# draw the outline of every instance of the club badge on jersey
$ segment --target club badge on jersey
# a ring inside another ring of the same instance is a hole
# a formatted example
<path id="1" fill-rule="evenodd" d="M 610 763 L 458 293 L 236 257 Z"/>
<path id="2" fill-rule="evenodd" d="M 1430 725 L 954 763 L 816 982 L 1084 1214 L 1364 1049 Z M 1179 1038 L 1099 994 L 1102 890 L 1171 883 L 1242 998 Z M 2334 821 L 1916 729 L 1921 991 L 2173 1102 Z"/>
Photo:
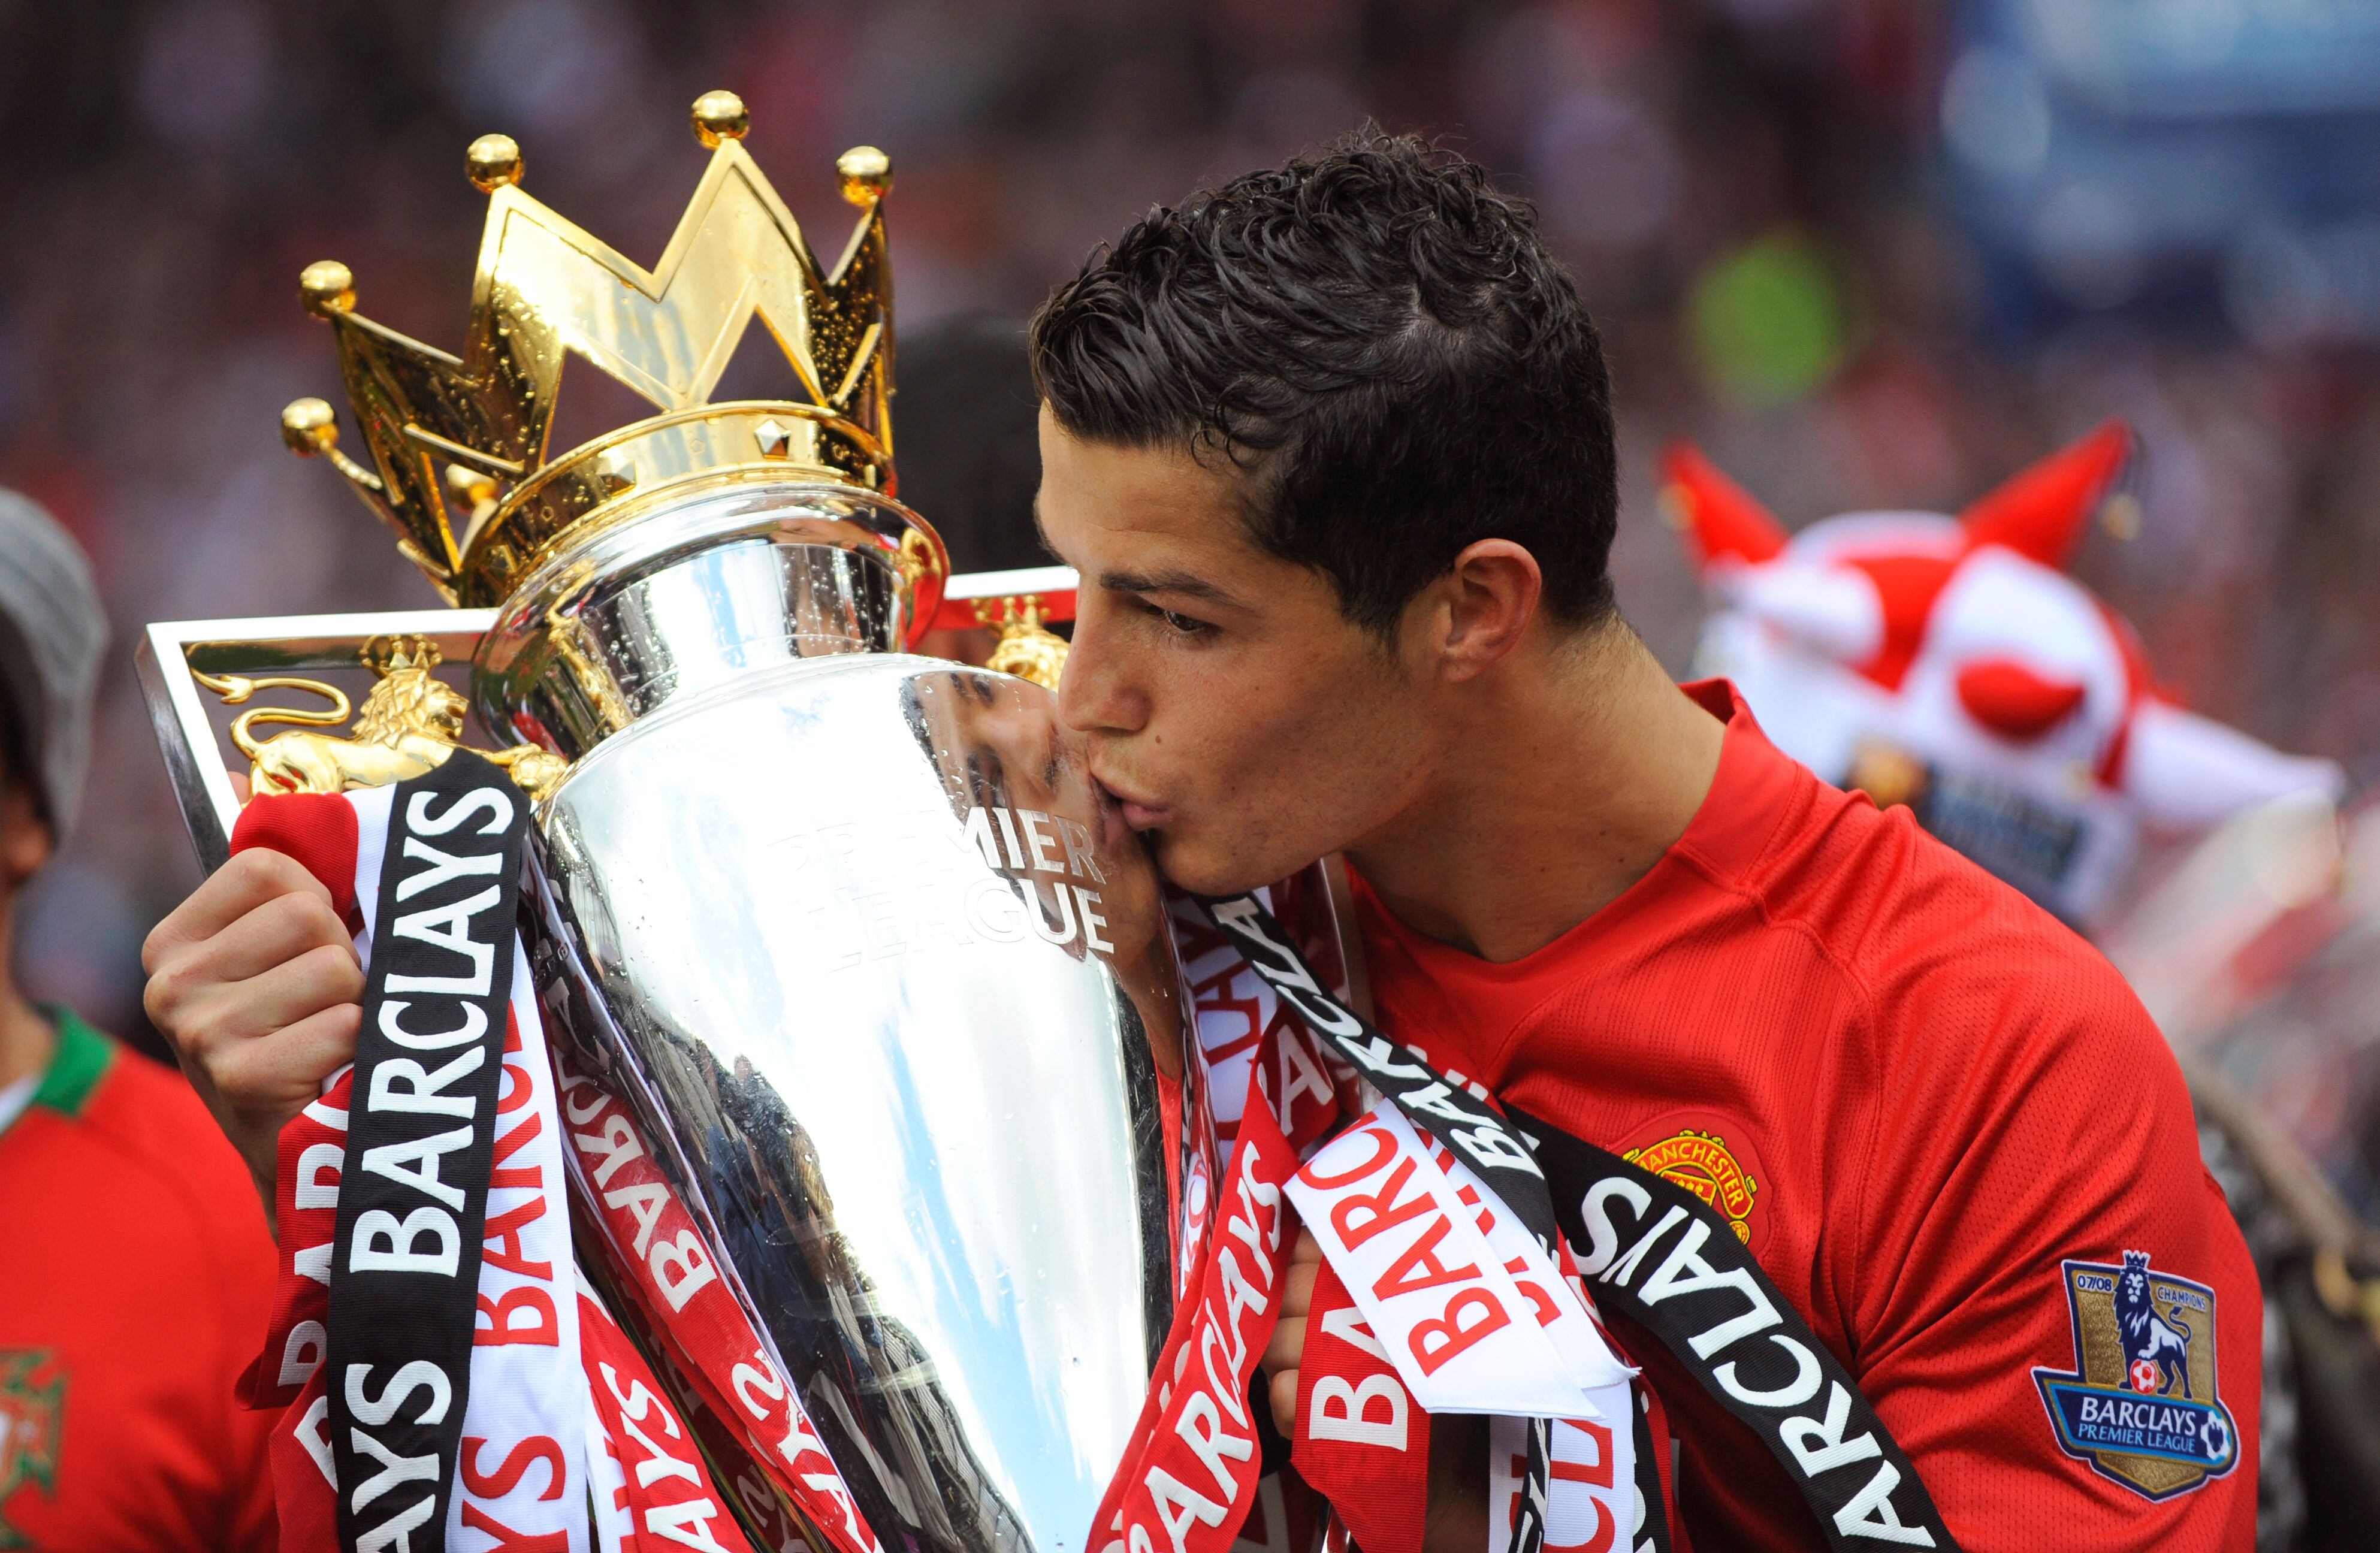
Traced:
<path id="1" fill-rule="evenodd" d="M 2232 1471 L 2240 1450 L 2232 1416 L 2218 1394 L 2215 1290 L 2153 1267 L 2148 1254 L 2126 1250 L 2120 1266 L 2066 1260 L 2060 1279 L 2071 1322 L 2075 1358 L 2071 1372 L 2040 1367 L 2033 1372 L 2061 1450 L 2148 1499 L 2162 1499 L 2189 1492 Z"/>
<path id="2" fill-rule="evenodd" d="M 1737 1239 L 1757 1254 L 1766 1244 L 1769 1219 L 1759 1210 L 1765 1172 L 1752 1140 L 1737 1122 L 1722 1115 L 1696 1110 L 1670 1113 L 1640 1128 L 1635 1135 L 1646 1141 L 1626 1143 L 1620 1150 L 1623 1160 L 1697 1195 L 1725 1219 Z"/>

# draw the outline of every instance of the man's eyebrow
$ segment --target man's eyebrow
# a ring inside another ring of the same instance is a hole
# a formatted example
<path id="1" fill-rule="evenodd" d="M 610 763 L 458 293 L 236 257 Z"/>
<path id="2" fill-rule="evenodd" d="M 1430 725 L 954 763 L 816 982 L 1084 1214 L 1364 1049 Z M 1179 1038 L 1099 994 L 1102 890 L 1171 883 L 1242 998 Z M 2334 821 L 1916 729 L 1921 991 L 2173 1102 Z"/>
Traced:
<path id="1" fill-rule="evenodd" d="M 1150 573 L 1107 571 L 1099 576 L 1099 586 L 1105 590 L 1132 594 L 1165 593 L 1232 607 L 1244 607 L 1236 597 L 1212 583 L 1189 573 L 1172 571 Z"/>

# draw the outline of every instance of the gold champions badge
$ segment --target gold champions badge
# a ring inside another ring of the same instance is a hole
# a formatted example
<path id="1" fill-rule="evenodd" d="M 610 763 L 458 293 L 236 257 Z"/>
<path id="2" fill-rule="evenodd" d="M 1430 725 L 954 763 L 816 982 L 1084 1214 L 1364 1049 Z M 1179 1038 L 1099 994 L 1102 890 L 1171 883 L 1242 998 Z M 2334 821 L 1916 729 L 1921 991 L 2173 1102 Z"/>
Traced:
<path id="1" fill-rule="evenodd" d="M 2148 1254 L 2125 1250 L 2120 1264 L 2062 1262 L 2062 1291 L 2069 1305 L 2075 1352 L 2072 1370 L 2036 1368 L 2033 1372 L 2060 1449 L 2146 1498 L 2163 1499 L 2228 1474 L 2240 1457 L 2233 1418 L 2219 1394 L 2216 1343 L 2216 1292 L 2212 1287 L 2152 1267 Z"/>
<path id="2" fill-rule="evenodd" d="M 1658 1142 L 1624 1152 L 1623 1159 L 1697 1195 L 1727 1218 L 1739 1241 L 1749 1245 L 1751 1236 L 1750 1219 L 1759 1184 L 1738 1161 L 1720 1134 L 1688 1128 Z"/>

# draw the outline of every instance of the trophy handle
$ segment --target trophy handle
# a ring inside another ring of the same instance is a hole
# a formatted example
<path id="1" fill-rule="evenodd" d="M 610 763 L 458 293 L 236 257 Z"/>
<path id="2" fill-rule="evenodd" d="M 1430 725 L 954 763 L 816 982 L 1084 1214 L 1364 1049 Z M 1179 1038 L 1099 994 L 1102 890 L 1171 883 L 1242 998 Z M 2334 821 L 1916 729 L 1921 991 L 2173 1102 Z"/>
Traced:
<path id="1" fill-rule="evenodd" d="M 353 669 L 365 664 L 365 649 L 376 638 L 421 637 L 449 663 L 470 661 L 497 614 L 495 609 L 439 609 L 172 622 L 152 624 L 135 648 L 136 666 L 151 719 L 183 818 L 201 867 L 211 873 L 229 857 L 229 840 L 241 807 L 224 741 L 216 732 L 200 675 L 259 677 L 301 670 Z M 1072 620 L 1077 579 L 1071 567 L 1054 566 L 956 576 L 949 578 L 936 624 L 999 624 L 1030 614 L 1034 622 Z"/>
<path id="2" fill-rule="evenodd" d="M 304 669 L 353 669 L 366 665 L 365 649 L 376 637 L 419 637 L 433 645 L 447 662 L 468 661 L 494 615 L 494 611 L 442 609 L 176 622 L 152 624 L 135 648 L 135 661 L 150 716 L 188 831 L 202 868 L 211 872 L 228 859 L 230 836 L 241 807 L 223 740 L 215 731 L 200 675 L 261 677 Z"/>

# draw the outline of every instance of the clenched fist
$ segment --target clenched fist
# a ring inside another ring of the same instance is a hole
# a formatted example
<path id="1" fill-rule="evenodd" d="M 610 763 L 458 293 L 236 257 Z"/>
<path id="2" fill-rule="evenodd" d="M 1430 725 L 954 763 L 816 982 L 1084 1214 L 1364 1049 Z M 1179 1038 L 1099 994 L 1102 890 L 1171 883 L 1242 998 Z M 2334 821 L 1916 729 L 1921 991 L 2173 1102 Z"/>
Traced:
<path id="1" fill-rule="evenodd" d="M 271 1219 L 277 1139 L 283 1124 L 319 1095 L 324 1079 L 354 1058 L 365 978 L 350 938 L 325 887 L 291 857 L 270 850 L 251 849 L 237 855 L 152 930 L 143 947 L 147 1013 L 175 1049 L 184 1073 L 255 1175 Z"/>

